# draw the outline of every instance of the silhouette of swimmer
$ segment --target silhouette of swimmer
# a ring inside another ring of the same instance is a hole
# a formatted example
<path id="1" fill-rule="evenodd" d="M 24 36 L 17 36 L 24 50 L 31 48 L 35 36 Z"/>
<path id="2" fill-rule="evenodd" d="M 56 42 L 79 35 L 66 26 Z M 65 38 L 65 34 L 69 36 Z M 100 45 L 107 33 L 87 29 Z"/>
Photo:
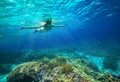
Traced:
<path id="1" fill-rule="evenodd" d="M 52 24 L 52 19 L 50 18 L 51 19 L 47 19 L 44 23 L 43 21 L 41 26 L 29 26 L 21 27 L 21 29 L 35 29 L 35 32 L 46 32 L 52 29 L 52 27 L 64 27 L 64 25 L 56 25 Z"/>

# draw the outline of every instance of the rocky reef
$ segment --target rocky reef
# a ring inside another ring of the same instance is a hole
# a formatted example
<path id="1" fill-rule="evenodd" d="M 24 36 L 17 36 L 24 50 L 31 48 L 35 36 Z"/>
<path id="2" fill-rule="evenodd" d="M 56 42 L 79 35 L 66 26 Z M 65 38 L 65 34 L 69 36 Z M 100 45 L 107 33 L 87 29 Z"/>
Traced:
<path id="1" fill-rule="evenodd" d="M 57 56 L 51 59 L 46 57 L 45 57 L 42 59 L 29 62 L 24 62 L 26 63 L 21 64 L 14 69 L 8 76 L 7 78 L 7 82 L 120 82 L 120 79 L 108 73 L 99 71 L 99 69 L 93 64 L 89 62 L 85 59 L 81 58 L 72 59 L 69 57 L 61 56 Z"/>

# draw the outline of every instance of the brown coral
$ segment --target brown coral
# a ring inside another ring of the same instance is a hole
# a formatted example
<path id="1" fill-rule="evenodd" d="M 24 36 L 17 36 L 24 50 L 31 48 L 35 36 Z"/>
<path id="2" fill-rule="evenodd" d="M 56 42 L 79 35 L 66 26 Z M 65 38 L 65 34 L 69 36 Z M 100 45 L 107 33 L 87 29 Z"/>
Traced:
<path id="1" fill-rule="evenodd" d="M 67 64 L 63 64 L 62 67 L 62 73 L 69 73 L 73 71 L 72 67 L 71 66 Z"/>
<path id="2" fill-rule="evenodd" d="M 52 62 L 48 64 L 48 67 L 52 69 L 57 66 L 59 66 L 59 63 L 56 62 Z"/>

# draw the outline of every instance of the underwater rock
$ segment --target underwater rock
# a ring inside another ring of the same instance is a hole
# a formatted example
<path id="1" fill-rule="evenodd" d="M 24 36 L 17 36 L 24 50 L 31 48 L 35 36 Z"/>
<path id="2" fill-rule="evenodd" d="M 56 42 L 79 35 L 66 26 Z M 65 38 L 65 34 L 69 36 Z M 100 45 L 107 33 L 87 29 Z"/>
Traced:
<path id="1" fill-rule="evenodd" d="M 61 61 L 57 62 L 57 60 L 54 66 L 54 63 L 51 69 L 50 65 L 52 65 L 51 62 L 45 63 L 41 61 L 34 61 L 30 62 L 24 63 L 15 68 L 8 76 L 7 78 L 7 82 L 40 82 L 38 81 L 43 82 L 82 82 L 84 79 L 84 82 L 88 82 L 85 78 L 80 76 L 77 72 L 75 72 L 77 73 L 73 72 L 72 66 L 64 62 L 62 63 L 58 63 Z M 50 61 L 56 61 L 54 60 L 59 59 L 57 58 Z"/>
<path id="2" fill-rule="evenodd" d="M 41 62 L 36 62 L 32 61 L 34 62 L 30 62 L 22 64 L 15 68 L 9 75 L 7 79 L 7 82 L 30 82 L 34 81 L 37 77 L 37 75 L 35 79 L 35 75 L 41 70 L 46 68 L 46 66 L 43 67 L 45 68 L 42 67 L 43 63 Z"/>
<path id="3" fill-rule="evenodd" d="M 41 71 L 37 73 L 35 77 L 36 77 L 36 81 L 40 81 L 42 78 L 42 77 L 45 73 L 44 69 L 43 71 L 42 69 Z"/>
<path id="4" fill-rule="evenodd" d="M 91 69 L 91 67 L 84 62 L 82 61 L 84 60 L 78 59 L 73 59 L 69 58 L 57 57 L 58 58 L 54 58 L 50 60 L 45 60 L 49 62 L 45 62 L 41 60 L 43 59 L 40 60 L 28 62 L 21 64 L 14 69 L 8 76 L 7 78 L 7 82 L 112 82 L 112 81 L 119 82 L 119 79 L 109 75 L 108 73 L 108 75 L 103 73 L 99 71 L 97 71 L 93 69 Z M 109 78 L 113 78 L 109 81 L 108 78 Z"/>
<path id="5" fill-rule="evenodd" d="M 120 78 L 117 78 L 112 75 L 109 73 L 104 73 L 103 75 L 98 78 L 97 79 L 101 82 L 120 82 Z"/>
<path id="6" fill-rule="evenodd" d="M 26 51 L 23 51 L 24 55 L 23 54 L 24 59 L 23 57 L 24 61 L 29 61 L 42 59 L 46 58 L 51 59 L 56 57 L 56 55 L 54 55 L 54 53 L 52 51 L 48 50 L 49 51 L 45 50 L 40 50 L 32 51 L 34 50 L 30 50 Z"/>

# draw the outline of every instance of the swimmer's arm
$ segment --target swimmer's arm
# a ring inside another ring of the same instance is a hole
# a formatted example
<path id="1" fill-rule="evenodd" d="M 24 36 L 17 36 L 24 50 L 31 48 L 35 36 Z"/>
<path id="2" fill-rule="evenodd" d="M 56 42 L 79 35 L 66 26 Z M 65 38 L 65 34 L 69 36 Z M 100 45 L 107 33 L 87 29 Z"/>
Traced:
<path id="1" fill-rule="evenodd" d="M 21 29 L 35 29 L 43 27 L 44 26 L 23 26 L 25 27 L 21 27 Z"/>
<path id="2" fill-rule="evenodd" d="M 64 25 L 51 25 L 54 27 L 64 27 Z"/>

